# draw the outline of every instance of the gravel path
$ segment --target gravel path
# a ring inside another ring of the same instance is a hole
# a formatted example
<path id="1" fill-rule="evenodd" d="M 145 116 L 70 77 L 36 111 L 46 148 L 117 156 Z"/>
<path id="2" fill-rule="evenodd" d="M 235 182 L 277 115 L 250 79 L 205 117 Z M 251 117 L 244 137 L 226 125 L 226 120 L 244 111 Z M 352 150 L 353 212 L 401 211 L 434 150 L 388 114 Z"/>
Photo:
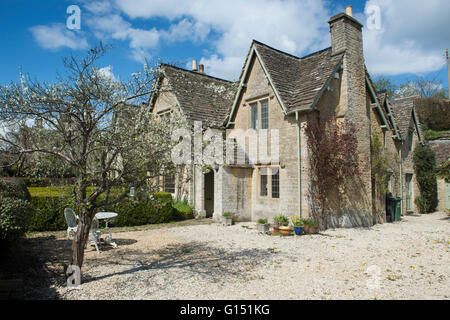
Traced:
<path id="1" fill-rule="evenodd" d="M 78 290 L 56 287 L 55 291 L 64 299 L 321 299 L 450 299 L 449 267 L 450 226 L 446 213 L 435 213 L 429 215 L 407 216 L 400 222 L 377 225 L 369 229 L 344 229 L 328 230 L 319 235 L 282 237 L 257 234 L 254 223 L 241 223 L 228 228 L 214 224 L 118 233 L 114 234 L 119 245 L 117 249 L 106 249 L 99 256 L 90 247 L 86 253 L 82 284 Z"/>

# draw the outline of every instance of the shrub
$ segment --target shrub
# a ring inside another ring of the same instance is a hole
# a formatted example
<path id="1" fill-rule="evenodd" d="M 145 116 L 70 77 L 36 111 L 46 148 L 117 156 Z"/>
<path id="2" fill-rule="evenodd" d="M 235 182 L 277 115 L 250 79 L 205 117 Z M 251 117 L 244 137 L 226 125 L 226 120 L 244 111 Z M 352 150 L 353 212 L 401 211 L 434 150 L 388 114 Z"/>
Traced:
<path id="1" fill-rule="evenodd" d="M 0 179 L 0 196 L 6 197 L 9 198 L 15 198 L 23 200 L 30 201 L 31 197 L 31 196 L 28 190 L 25 182 L 21 179 L 13 178 L 15 179 Z"/>
<path id="2" fill-rule="evenodd" d="M 434 212 L 438 205 L 436 171 L 436 162 L 434 153 L 428 145 L 417 145 L 414 151 L 413 157 L 414 167 L 417 182 L 418 182 L 420 192 L 420 196 L 415 199 L 415 202 L 419 209 L 420 213 L 427 213 Z"/>
<path id="3" fill-rule="evenodd" d="M 191 219 L 194 217 L 193 213 L 193 209 L 187 203 L 181 202 L 177 202 L 173 204 L 174 211 L 173 212 L 173 219 L 177 221 L 189 219 Z"/>
<path id="4" fill-rule="evenodd" d="M 0 246 L 8 245 L 20 238 L 25 233 L 27 229 L 30 218 L 32 214 L 32 207 L 28 201 L 16 198 L 0 196 Z"/>
<path id="5" fill-rule="evenodd" d="M 258 224 L 265 225 L 269 222 L 268 221 L 267 219 L 260 219 L 256 222 L 258 222 Z"/>
<path id="6" fill-rule="evenodd" d="M 282 226 L 288 226 L 289 224 L 289 218 L 283 215 L 280 215 L 278 216 L 273 219 L 275 223 L 277 223 Z"/>

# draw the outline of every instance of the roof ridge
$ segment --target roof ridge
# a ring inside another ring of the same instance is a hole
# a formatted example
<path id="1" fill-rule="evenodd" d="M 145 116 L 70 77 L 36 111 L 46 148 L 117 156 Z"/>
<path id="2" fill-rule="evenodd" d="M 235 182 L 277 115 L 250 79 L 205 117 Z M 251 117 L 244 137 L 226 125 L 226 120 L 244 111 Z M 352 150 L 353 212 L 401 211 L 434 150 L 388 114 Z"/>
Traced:
<path id="1" fill-rule="evenodd" d="M 165 63 L 161 63 L 160 66 L 170 67 L 171 68 L 181 71 L 193 74 L 194 75 L 196 75 L 210 78 L 214 80 L 217 80 L 229 83 L 231 84 L 236 83 L 236 81 L 232 81 L 216 77 L 203 73 L 196 72 L 191 70 L 189 70 L 179 67 L 169 64 Z"/>
<path id="2" fill-rule="evenodd" d="M 270 46 L 257 40 L 253 40 L 253 43 L 255 43 L 263 46 L 267 48 L 277 52 L 293 58 L 297 60 L 302 60 L 308 58 L 317 54 L 319 54 L 331 49 L 333 47 L 328 47 L 312 53 L 306 55 L 301 57 L 299 57 L 276 48 Z"/>

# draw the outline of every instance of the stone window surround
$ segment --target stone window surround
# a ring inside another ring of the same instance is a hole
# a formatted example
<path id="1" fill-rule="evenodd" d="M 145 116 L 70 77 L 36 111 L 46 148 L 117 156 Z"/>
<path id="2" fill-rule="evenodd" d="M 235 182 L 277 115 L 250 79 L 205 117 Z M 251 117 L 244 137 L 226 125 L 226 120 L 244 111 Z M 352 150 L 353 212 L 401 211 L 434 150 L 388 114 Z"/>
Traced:
<path id="1" fill-rule="evenodd" d="M 261 165 L 263 166 L 258 166 L 254 168 L 258 170 L 257 189 L 258 198 L 262 199 L 279 200 L 280 200 L 281 196 L 280 193 L 281 189 L 280 176 L 281 168 L 280 166 L 266 165 Z M 278 178 L 279 176 L 278 184 L 279 188 L 278 193 L 279 193 L 277 198 L 272 197 L 272 169 L 274 168 L 278 169 Z M 267 169 L 267 195 L 263 196 L 262 194 L 261 196 L 261 169 Z"/>
<path id="2" fill-rule="evenodd" d="M 259 95 L 255 97 L 249 98 L 245 100 L 244 106 L 248 105 L 249 107 L 249 128 L 253 128 L 252 115 L 252 106 L 257 103 L 257 126 L 256 130 L 268 130 L 270 126 L 270 101 L 274 98 L 268 93 L 265 94 Z M 263 102 L 267 102 L 267 128 L 262 129 L 262 104 Z"/>

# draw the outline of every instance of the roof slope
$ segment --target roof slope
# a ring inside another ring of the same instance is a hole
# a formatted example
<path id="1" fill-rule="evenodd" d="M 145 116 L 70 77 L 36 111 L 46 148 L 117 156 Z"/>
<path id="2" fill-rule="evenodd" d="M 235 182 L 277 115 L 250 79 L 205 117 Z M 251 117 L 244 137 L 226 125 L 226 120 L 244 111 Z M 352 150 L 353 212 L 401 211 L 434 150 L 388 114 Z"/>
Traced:
<path id="1" fill-rule="evenodd" d="M 288 112 L 293 110 L 306 109 L 310 108 L 319 93 L 333 73 L 342 59 L 343 55 L 331 56 L 331 48 L 325 49 L 301 58 L 296 57 L 278 50 L 256 41 L 253 41 L 257 51 L 282 101 Z"/>
<path id="2" fill-rule="evenodd" d="M 237 89 L 237 83 L 209 76 L 204 74 L 183 69 L 173 66 L 165 64 L 161 64 L 161 72 L 167 79 L 170 87 L 170 91 L 175 95 L 185 116 L 191 121 L 201 121 L 206 122 L 208 126 L 222 126 L 227 116 Z"/>
<path id="3" fill-rule="evenodd" d="M 414 121 L 419 119 L 414 119 L 414 101 L 417 97 L 411 97 L 392 101 L 391 108 L 396 123 L 401 136 L 404 140 L 408 135 L 409 128 L 414 125 Z M 421 140 L 423 136 L 421 130 L 420 123 L 416 123 L 416 127 L 418 131 L 419 139 Z"/>

